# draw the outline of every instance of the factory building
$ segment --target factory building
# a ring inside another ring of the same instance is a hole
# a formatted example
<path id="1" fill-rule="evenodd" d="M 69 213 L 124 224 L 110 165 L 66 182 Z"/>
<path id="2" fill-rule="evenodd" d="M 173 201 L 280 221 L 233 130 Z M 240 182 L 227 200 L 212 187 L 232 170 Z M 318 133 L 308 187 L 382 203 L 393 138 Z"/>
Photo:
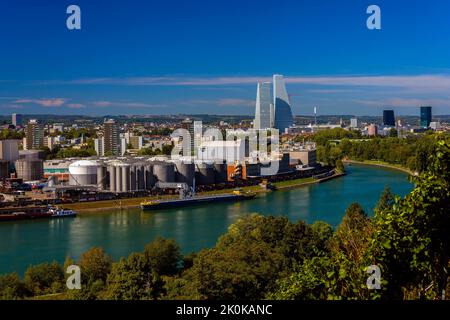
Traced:
<path id="1" fill-rule="evenodd" d="M 304 148 L 306 149 L 302 149 L 291 151 L 289 152 L 290 160 L 290 165 L 293 166 L 298 165 L 310 167 L 313 167 L 317 165 L 316 153 L 316 149 L 310 149 Z"/>

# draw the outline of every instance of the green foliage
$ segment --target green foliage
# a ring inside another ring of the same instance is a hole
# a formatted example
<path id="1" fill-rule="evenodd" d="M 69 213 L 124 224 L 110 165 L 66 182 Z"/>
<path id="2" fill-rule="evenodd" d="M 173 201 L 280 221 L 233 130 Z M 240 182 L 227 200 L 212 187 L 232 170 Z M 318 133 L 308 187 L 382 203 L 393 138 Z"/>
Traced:
<path id="1" fill-rule="evenodd" d="M 416 185 L 413 191 L 402 199 L 396 198 L 392 207 L 388 207 L 376 212 L 375 232 L 371 241 L 370 254 L 382 270 L 384 284 L 380 297 L 402 299 L 406 290 L 416 290 L 420 297 L 438 298 L 447 286 L 448 276 L 446 271 L 448 267 L 450 250 L 450 185 L 450 149 L 448 141 L 436 137 L 434 152 L 427 157 L 429 164 L 419 177 L 413 178 Z"/>
<path id="2" fill-rule="evenodd" d="M 284 217 L 264 217 L 256 215 L 251 215 L 238 221 L 229 227 L 228 233 L 221 237 L 214 248 L 201 251 L 195 259 L 192 268 L 187 271 L 187 276 L 195 288 L 191 295 L 209 299 L 261 299 L 274 288 L 277 279 L 287 276 L 291 268 L 295 265 L 323 250 L 329 236 L 329 229 L 323 225 L 317 225 L 314 229 L 302 222 L 294 224 Z"/>
<path id="3" fill-rule="evenodd" d="M 179 271 L 182 258 L 178 244 L 173 240 L 169 240 L 158 237 L 157 239 L 145 246 L 144 253 L 145 257 L 149 262 L 150 266 L 154 271 L 160 275 L 174 275 Z"/>
<path id="4" fill-rule="evenodd" d="M 29 294 L 29 292 L 23 283 L 20 279 L 18 273 L 9 273 L 11 274 L 0 275 L 0 300 L 14 300 L 23 298 Z"/>
<path id="5" fill-rule="evenodd" d="M 13 139 L 18 139 L 20 140 L 24 138 L 25 137 L 25 133 L 23 131 L 19 132 L 17 130 L 3 129 L 0 132 L 0 140 Z"/>
<path id="6" fill-rule="evenodd" d="M 130 300 L 155 299 L 160 295 L 163 284 L 158 274 L 153 271 L 149 262 L 143 253 L 133 253 L 126 259 L 122 258 L 119 262 L 113 264 L 112 270 L 107 279 L 107 287 L 105 295 L 105 299 L 120 300 Z"/>
<path id="7" fill-rule="evenodd" d="M 26 270 L 24 278 L 24 283 L 27 288 L 31 292 L 35 295 L 40 295 L 54 293 L 59 292 L 62 287 L 64 280 L 64 273 L 61 266 L 56 262 L 50 263 L 44 263 L 33 266 L 31 266 Z"/>

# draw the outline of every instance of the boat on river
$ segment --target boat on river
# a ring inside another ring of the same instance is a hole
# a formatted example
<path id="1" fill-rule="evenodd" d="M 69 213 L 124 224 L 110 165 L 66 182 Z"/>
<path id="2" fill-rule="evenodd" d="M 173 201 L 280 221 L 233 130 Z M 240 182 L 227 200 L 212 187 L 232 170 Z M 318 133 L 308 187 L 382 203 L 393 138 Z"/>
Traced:
<path id="1" fill-rule="evenodd" d="M 140 205 L 142 210 L 158 210 L 197 205 L 208 203 L 223 202 L 234 202 L 252 199 L 256 197 L 256 193 L 252 192 L 245 192 L 239 189 L 227 194 L 220 194 L 208 196 L 197 196 L 187 197 L 179 199 L 165 200 L 151 200 L 143 202 Z"/>

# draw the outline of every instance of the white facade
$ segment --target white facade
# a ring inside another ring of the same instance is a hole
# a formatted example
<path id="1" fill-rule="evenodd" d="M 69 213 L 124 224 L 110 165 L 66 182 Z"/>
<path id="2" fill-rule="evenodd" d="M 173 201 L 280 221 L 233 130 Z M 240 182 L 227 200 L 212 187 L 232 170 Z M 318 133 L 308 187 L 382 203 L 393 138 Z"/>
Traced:
<path id="1" fill-rule="evenodd" d="M 221 163 L 224 159 L 228 163 L 232 163 L 236 161 L 243 161 L 245 157 L 245 145 L 244 140 L 237 140 L 235 141 L 204 141 L 198 149 L 197 159 L 208 162 L 217 162 Z"/>
<path id="2" fill-rule="evenodd" d="M 273 127 L 273 108 L 272 85 L 270 82 L 265 82 L 263 83 L 258 83 L 257 88 L 256 106 L 255 113 L 254 125 L 254 129 L 265 129 Z"/>

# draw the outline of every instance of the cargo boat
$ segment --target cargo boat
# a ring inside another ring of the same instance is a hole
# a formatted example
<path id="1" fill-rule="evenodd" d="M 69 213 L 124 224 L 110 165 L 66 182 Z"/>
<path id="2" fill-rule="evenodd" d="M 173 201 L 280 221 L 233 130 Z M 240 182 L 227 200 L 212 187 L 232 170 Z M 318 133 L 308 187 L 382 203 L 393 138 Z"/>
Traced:
<path id="1" fill-rule="evenodd" d="M 29 207 L 25 206 L 23 207 L 6 207 L 0 209 L 0 222 L 5 221 L 27 220 L 34 219 L 50 218 L 71 217 L 76 216 L 76 212 L 71 210 L 61 209 L 51 207 L 47 206 L 35 206 Z"/>
<path id="2" fill-rule="evenodd" d="M 0 222 L 5 221 L 26 220 L 33 219 L 50 218 L 53 214 L 47 211 L 49 210 L 45 207 L 41 208 L 34 208 L 31 210 L 27 210 L 27 208 L 16 208 L 19 210 L 15 211 L 6 213 L 0 213 Z"/>
<path id="3" fill-rule="evenodd" d="M 223 194 L 208 196 L 195 196 L 187 198 L 170 200 L 153 200 L 142 202 L 140 206 L 142 210 L 158 210 L 174 208 L 187 206 L 198 205 L 207 203 L 222 202 L 232 202 L 245 200 L 249 200 L 255 198 L 256 194 L 251 192 L 244 192 L 240 190 L 237 190 L 230 194 Z"/>

